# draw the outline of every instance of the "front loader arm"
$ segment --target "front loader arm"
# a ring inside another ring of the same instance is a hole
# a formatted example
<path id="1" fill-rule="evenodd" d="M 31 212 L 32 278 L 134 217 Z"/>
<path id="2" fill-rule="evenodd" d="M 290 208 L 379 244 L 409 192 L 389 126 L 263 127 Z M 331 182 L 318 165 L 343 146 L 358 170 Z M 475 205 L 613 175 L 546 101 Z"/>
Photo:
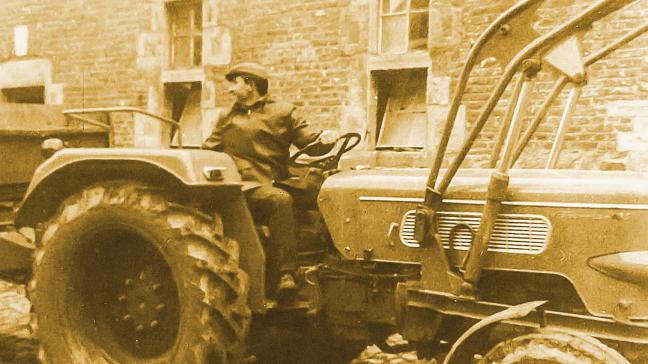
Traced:
<path id="1" fill-rule="evenodd" d="M 496 143 L 491 165 L 498 166 L 491 179 L 479 229 L 470 248 L 464 274 L 454 271 L 448 271 L 453 293 L 460 295 L 474 296 L 474 286 L 478 283 L 494 225 L 500 210 L 500 203 L 508 191 L 508 172 L 523 147 L 517 143 L 531 92 L 533 79 L 545 62 L 551 65 L 564 75 L 567 80 L 560 80 L 557 90 L 549 95 L 550 100 L 542 108 L 541 113 L 545 110 L 566 83 L 572 83 L 579 89 L 585 81 L 585 63 L 580 54 L 566 54 L 564 45 L 572 35 L 590 29 L 593 23 L 624 6 L 636 2 L 632 0 L 600 0 L 546 34 L 534 38 L 532 27 L 533 17 L 542 1 L 527 0 L 519 3 L 500 16 L 483 34 L 475 44 L 463 69 L 455 92 L 437 154 L 427 181 L 424 202 L 417 207 L 415 237 L 422 244 L 439 244 L 437 230 L 436 213 L 440 208 L 443 197 L 457 171 L 513 77 L 519 73 L 518 82 L 509 103 L 509 110 L 499 137 Z M 508 62 L 501 76 L 456 156 L 452 161 L 442 179 L 437 181 L 439 171 L 458 109 L 461 103 L 470 74 L 477 61 L 498 54 L 487 51 L 487 47 L 497 49 L 507 44 L 511 45 L 521 43 L 514 57 L 510 51 L 503 52 L 500 61 Z M 577 98 L 573 97 L 568 105 L 561 126 L 567 123 Z M 634 32 L 621 40 L 626 43 L 643 32 Z M 555 58 L 568 58 L 567 66 L 555 62 Z M 499 152 L 504 145 L 504 153 L 498 163 Z"/>

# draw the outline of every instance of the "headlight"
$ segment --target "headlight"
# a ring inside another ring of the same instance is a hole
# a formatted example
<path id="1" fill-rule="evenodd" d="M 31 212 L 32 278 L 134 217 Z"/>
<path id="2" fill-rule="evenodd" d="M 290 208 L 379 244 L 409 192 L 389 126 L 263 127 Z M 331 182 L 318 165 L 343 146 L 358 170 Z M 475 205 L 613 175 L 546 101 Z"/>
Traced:
<path id="1" fill-rule="evenodd" d="M 588 259 L 588 265 L 592 268 L 604 274 L 614 278 L 644 286 L 648 284 L 648 251 L 635 251 L 633 252 L 620 252 L 594 257 Z"/>

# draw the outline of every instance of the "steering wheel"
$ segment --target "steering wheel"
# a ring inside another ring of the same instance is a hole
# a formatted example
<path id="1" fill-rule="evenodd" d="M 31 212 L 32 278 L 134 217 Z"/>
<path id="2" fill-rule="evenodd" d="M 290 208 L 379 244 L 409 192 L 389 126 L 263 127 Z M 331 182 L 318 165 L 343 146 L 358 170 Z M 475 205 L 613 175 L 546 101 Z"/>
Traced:
<path id="1" fill-rule="evenodd" d="M 345 153 L 351 150 L 358 145 L 361 140 L 361 134 L 353 132 L 349 132 L 341 136 L 336 140 L 335 144 L 342 143 L 335 154 L 328 155 L 303 163 L 296 161 L 299 157 L 310 152 L 316 146 L 321 145 L 318 139 L 295 152 L 290 158 L 292 165 L 298 167 L 316 167 L 325 170 L 330 170 L 336 168 L 341 157 Z"/>

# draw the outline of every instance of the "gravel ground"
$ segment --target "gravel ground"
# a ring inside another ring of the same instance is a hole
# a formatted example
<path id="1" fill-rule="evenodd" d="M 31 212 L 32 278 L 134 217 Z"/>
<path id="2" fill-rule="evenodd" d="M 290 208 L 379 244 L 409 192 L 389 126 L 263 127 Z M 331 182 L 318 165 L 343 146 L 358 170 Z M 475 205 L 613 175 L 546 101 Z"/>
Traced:
<path id="1" fill-rule="evenodd" d="M 37 363 L 36 357 L 37 343 L 28 326 L 30 305 L 25 296 L 24 287 L 16 285 L 0 280 L 0 364 L 10 364 Z M 314 341 L 322 340 L 312 332 L 307 333 L 301 330 L 294 330 L 296 327 L 278 329 L 274 327 L 253 339 L 265 354 L 260 356 L 256 363 L 313 363 L 320 362 L 313 357 L 321 357 L 312 346 Z M 408 351 L 397 353 L 390 353 L 384 352 L 376 345 L 366 347 L 359 355 L 349 360 L 354 364 L 435 364 L 434 359 L 426 360 L 418 358 L 416 352 Z M 329 345 L 317 345 L 321 351 L 323 349 L 329 352 L 336 352 L 341 350 Z M 331 362 L 329 358 L 325 363 L 338 364 L 335 360 Z M 272 338 L 272 340 L 263 340 L 263 338 Z M 340 363 L 349 363 L 348 359 Z"/>
<path id="2" fill-rule="evenodd" d="M 25 291 L 23 286 L 19 286 L 0 280 L 0 363 L 36 363 L 36 356 L 37 344 L 32 335 L 28 326 L 30 305 L 25 296 Z"/>

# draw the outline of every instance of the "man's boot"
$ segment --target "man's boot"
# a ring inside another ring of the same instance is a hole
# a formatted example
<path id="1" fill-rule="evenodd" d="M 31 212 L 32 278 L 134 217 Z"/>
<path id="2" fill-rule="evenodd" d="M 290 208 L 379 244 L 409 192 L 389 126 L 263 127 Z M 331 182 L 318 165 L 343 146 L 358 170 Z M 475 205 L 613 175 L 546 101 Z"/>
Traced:
<path id="1" fill-rule="evenodd" d="M 277 302 L 281 307 L 281 305 L 288 306 L 295 302 L 297 294 L 298 289 L 297 284 L 293 275 L 289 273 L 285 273 L 281 278 L 277 290 Z"/>

